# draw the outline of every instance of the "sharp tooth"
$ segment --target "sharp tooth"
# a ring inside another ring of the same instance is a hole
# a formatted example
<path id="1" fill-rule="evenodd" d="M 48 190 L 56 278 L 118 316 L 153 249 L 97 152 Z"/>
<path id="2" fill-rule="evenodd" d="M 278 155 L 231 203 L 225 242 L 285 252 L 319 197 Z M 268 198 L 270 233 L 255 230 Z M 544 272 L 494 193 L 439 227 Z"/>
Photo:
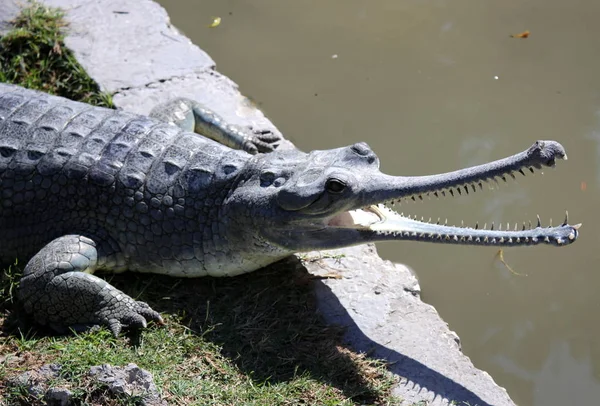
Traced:
<path id="1" fill-rule="evenodd" d="M 521 241 L 520 237 L 517 237 L 516 239 L 516 243 L 520 243 L 520 239 Z"/>
<path id="2" fill-rule="evenodd" d="M 414 203 L 416 201 L 415 196 L 411 196 L 411 198 L 413 201 Z"/>
<path id="3" fill-rule="evenodd" d="M 507 180 L 504 174 L 503 176 L 502 174 L 501 178 L 506 184 Z"/>
<path id="4" fill-rule="evenodd" d="M 435 224 L 439 225 L 441 220 L 438 216 L 437 223 Z"/>
<path id="5" fill-rule="evenodd" d="M 544 239 L 545 242 L 548 243 L 550 242 L 550 238 L 546 236 Z"/>
<path id="6" fill-rule="evenodd" d="M 475 241 L 476 243 L 480 243 L 481 241 L 480 237 L 476 237 Z"/>
<path id="7" fill-rule="evenodd" d="M 462 195 L 461 189 L 462 188 L 458 187 L 456 189 L 459 195 Z"/>
<path id="8" fill-rule="evenodd" d="M 550 218 L 549 225 L 548 229 L 549 228 L 552 228 L 552 218 Z"/>
<path id="9" fill-rule="evenodd" d="M 432 218 L 430 217 L 428 221 L 428 223 L 431 223 Z"/>
<path id="10" fill-rule="evenodd" d="M 484 223 L 483 229 L 486 230 L 487 228 L 487 223 Z"/>
<path id="11" fill-rule="evenodd" d="M 444 190 L 441 191 L 443 197 L 447 196 L 446 195 L 446 191 Z"/>
<path id="12" fill-rule="evenodd" d="M 540 228 L 541 226 L 541 222 L 540 217 L 541 216 L 537 215 L 537 228 Z"/>
<path id="13" fill-rule="evenodd" d="M 467 195 L 469 194 L 469 192 L 468 185 L 464 185 L 464 189 Z"/>
<path id="14" fill-rule="evenodd" d="M 510 225 L 507 221 L 506 229 L 507 231 L 510 230 Z"/>
<path id="15" fill-rule="evenodd" d="M 478 182 L 478 186 L 480 187 L 480 190 L 483 190 L 483 184 L 480 180 L 480 182 Z"/>
<path id="16" fill-rule="evenodd" d="M 459 240 L 457 236 L 455 235 L 454 234 L 453 239 L 454 241 L 458 241 Z"/>
<path id="17" fill-rule="evenodd" d="M 418 195 L 418 196 L 421 201 L 423 201 L 423 198 L 421 194 Z"/>
<path id="18" fill-rule="evenodd" d="M 575 238 L 575 234 L 576 233 L 572 232 L 568 235 L 569 240 L 574 240 Z"/>
<path id="19" fill-rule="evenodd" d="M 438 192 L 436 191 L 435 190 L 434 194 L 436 198 L 439 198 Z"/>
<path id="20" fill-rule="evenodd" d="M 471 185 L 473 192 L 476 192 L 476 188 L 474 184 L 471 184 Z"/>
<path id="21" fill-rule="evenodd" d="M 532 237 L 531 240 L 533 243 L 537 243 L 538 242 L 538 238 L 536 237 Z"/>
<path id="22" fill-rule="evenodd" d="M 478 222 L 476 222 L 474 229 L 476 229 L 476 231 L 479 227 Z"/>
<path id="23" fill-rule="evenodd" d="M 516 180 L 516 178 L 513 172 L 512 171 L 508 174 L 514 179 L 512 180 Z"/>
<path id="24" fill-rule="evenodd" d="M 568 211 L 566 211 L 565 215 L 565 219 L 562 225 L 565 226 L 568 224 Z"/>
<path id="25" fill-rule="evenodd" d="M 473 237 L 471 236 L 469 236 L 468 239 L 469 242 L 472 242 L 473 241 Z"/>
<path id="26" fill-rule="evenodd" d="M 515 223 L 514 231 L 517 231 L 518 229 L 518 225 L 519 224 Z"/>
<path id="27" fill-rule="evenodd" d="M 521 169 L 518 170 L 519 172 L 520 173 L 524 176 L 526 176 L 525 172 Z"/>
<path id="28" fill-rule="evenodd" d="M 454 193 L 453 189 L 449 189 L 449 193 L 454 197 Z"/>
<path id="29" fill-rule="evenodd" d="M 447 226 L 448 222 L 448 220 L 446 217 L 444 225 Z"/>
<path id="30" fill-rule="evenodd" d="M 494 222 L 492 222 L 490 230 L 493 231 L 494 229 Z"/>
<path id="31" fill-rule="evenodd" d="M 487 236 L 485 237 L 484 238 L 484 243 L 488 243 L 488 239 L 489 240 Z"/>
<path id="32" fill-rule="evenodd" d="M 571 227 L 576 230 L 577 230 L 583 225 L 580 223 L 572 226 Z"/>

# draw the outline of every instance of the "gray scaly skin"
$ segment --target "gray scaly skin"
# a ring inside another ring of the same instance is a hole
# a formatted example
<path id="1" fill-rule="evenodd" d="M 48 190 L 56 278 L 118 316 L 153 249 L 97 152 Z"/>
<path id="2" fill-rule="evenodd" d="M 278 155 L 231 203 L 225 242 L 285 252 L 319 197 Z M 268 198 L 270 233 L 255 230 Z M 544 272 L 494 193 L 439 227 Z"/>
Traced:
<path id="1" fill-rule="evenodd" d="M 96 270 L 149 272 L 181 277 L 232 276 L 256 270 L 296 252 L 336 248 L 383 240 L 411 240 L 504 247 L 544 243 L 561 246 L 577 240 L 579 224 L 512 231 L 452 227 L 421 222 L 401 216 L 385 205 L 393 202 L 430 195 L 473 191 L 485 181 L 555 164 L 556 159 L 567 158 L 561 145 L 552 141 L 538 141 L 526 151 L 498 161 L 445 174 L 419 177 L 395 177 L 380 173 L 378 158 L 365 143 L 324 151 L 275 150 L 267 154 L 251 154 L 222 144 L 245 148 L 251 152 L 273 149 L 279 138 L 270 134 L 254 134 L 232 127 L 194 103 L 178 100 L 171 116 L 167 104 L 157 112 L 163 121 L 119 111 L 99 108 L 0 83 L 0 262 L 7 264 L 17 258 L 28 261 L 20 284 L 19 299 L 36 321 L 60 331 L 98 324 L 107 325 L 116 336 L 123 326 L 136 328 L 146 326 L 147 320 L 161 321 L 160 315 L 144 303 L 136 301 L 93 274 Z M 196 130 L 206 129 L 218 142 L 170 124 L 188 120 Z"/>

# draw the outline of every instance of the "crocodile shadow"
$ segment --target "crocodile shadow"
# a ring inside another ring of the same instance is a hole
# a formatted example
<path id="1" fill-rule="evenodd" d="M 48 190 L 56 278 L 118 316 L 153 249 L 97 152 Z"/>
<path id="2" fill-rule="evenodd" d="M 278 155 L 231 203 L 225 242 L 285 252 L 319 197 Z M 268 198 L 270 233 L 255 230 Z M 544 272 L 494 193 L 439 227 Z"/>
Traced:
<path id="1" fill-rule="evenodd" d="M 388 369 L 396 375 L 407 379 L 400 384 L 410 386 L 416 392 L 423 388 L 440 397 L 462 404 L 492 406 L 467 388 L 415 359 L 373 341 L 362 332 L 331 290 L 321 281 L 310 274 L 299 259 L 292 256 L 257 272 L 232 278 L 201 278 L 175 283 L 165 297 L 163 282 L 152 284 L 162 287 L 163 299 L 150 304 L 158 311 L 170 313 L 185 312 L 192 330 L 223 348 L 224 354 L 234 361 L 242 371 L 252 376 L 255 381 L 274 383 L 291 379 L 296 375 L 305 372 L 340 389 L 347 396 L 363 404 L 376 403 L 377 394 L 365 378 L 355 351 L 361 351 L 388 363 Z M 320 289 L 321 297 L 338 317 L 339 324 L 345 327 L 333 326 L 325 321 L 318 309 L 315 289 Z M 157 280 L 173 281 L 172 278 L 158 276 Z"/>

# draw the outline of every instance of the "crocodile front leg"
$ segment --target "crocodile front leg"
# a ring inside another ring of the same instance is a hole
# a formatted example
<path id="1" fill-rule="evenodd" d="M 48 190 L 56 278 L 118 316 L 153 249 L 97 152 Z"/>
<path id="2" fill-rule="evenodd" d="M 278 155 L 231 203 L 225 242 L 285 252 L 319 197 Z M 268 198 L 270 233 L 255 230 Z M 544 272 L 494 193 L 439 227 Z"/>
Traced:
<path id="1" fill-rule="evenodd" d="M 155 107 L 149 115 L 153 118 L 176 125 L 186 131 L 195 132 L 232 148 L 243 150 L 251 154 L 272 152 L 282 140 L 281 136 L 269 131 L 252 131 L 239 126 L 229 124 L 221 117 L 201 104 L 193 100 L 185 98 L 176 98 Z"/>
<path id="2" fill-rule="evenodd" d="M 162 317 L 146 304 L 135 300 L 115 288 L 105 281 L 91 274 L 108 254 L 97 247 L 96 242 L 83 236 L 75 235 L 67 235 L 51 241 L 31 259 L 26 266 L 20 284 L 19 297 L 27 313 L 32 314 L 38 323 L 49 326 L 59 332 L 65 332 L 69 327 L 78 330 L 94 325 L 103 325 L 108 327 L 113 335 L 117 336 L 123 327 L 137 328 L 146 327 L 147 320 L 153 320 L 162 323 Z"/>

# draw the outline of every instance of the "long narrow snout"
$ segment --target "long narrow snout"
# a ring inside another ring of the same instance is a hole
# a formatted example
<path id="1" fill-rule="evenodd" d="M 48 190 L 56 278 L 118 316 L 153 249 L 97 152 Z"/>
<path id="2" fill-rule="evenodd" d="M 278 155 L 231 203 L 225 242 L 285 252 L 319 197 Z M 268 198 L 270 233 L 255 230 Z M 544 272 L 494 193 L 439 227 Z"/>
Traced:
<path id="1" fill-rule="evenodd" d="M 488 163 L 447 173 L 434 175 L 409 177 L 380 174 L 372 179 L 364 186 L 360 204 L 364 207 L 380 203 L 398 201 L 405 199 L 423 199 L 426 195 L 467 194 L 483 187 L 484 183 L 493 179 L 506 181 L 509 177 L 514 179 L 518 174 L 524 175 L 529 172 L 546 167 L 554 167 L 558 159 L 567 159 L 566 152 L 562 145 L 554 141 L 537 141 L 527 150 L 509 157 Z"/>
<path id="2" fill-rule="evenodd" d="M 435 223 L 429 223 L 398 214 L 387 206 L 407 199 L 418 200 L 431 195 L 438 196 L 446 195 L 467 194 L 483 188 L 483 184 L 489 181 L 506 180 L 545 167 L 554 167 L 557 160 L 567 158 L 565 151 L 561 144 L 554 141 L 538 141 L 527 150 L 509 157 L 481 165 L 443 174 L 412 177 L 398 177 L 381 174 L 374 175 L 364 187 L 359 200 L 360 210 L 352 210 L 335 216 L 328 221 L 330 229 L 320 231 L 330 234 L 329 238 L 340 243 L 344 246 L 354 239 L 360 242 L 370 242 L 390 240 L 412 240 L 470 245 L 485 245 L 508 246 L 533 245 L 542 243 L 560 246 L 569 244 L 577 240 L 580 224 L 569 226 L 567 217 L 564 223 L 556 227 L 542 227 L 539 221 L 536 226 L 527 225 L 502 228 L 481 229 L 477 227 L 458 227 Z"/>

